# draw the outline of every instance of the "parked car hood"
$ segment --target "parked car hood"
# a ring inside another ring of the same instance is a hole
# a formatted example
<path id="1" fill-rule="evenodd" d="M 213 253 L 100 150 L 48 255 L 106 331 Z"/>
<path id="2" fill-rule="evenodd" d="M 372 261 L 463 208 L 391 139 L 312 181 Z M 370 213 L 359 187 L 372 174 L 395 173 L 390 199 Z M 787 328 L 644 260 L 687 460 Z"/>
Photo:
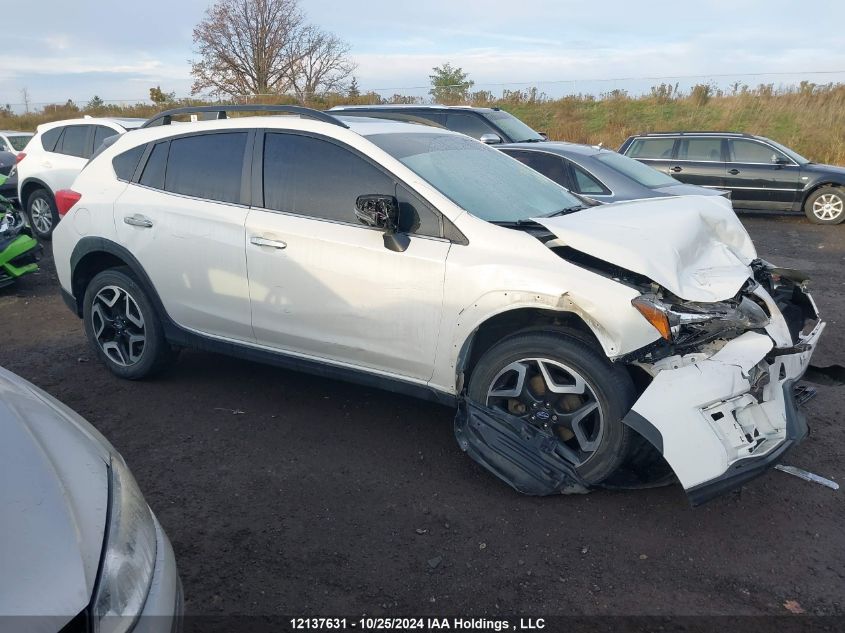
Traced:
<path id="1" fill-rule="evenodd" d="M 565 245 L 631 271 L 644 275 L 683 299 L 706 302 L 720 301 L 734 296 L 752 274 L 749 264 L 757 254 L 748 234 L 732 210 L 730 201 L 720 196 L 686 196 L 623 202 L 594 207 L 564 216 L 534 219 L 560 238 L 547 245 Z"/>
<path id="2" fill-rule="evenodd" d="M 23 620 L 26 630 L 57 630 L 86 607 L 93 593 L 104 537 L 108 500 L 108 466 L 111 447 L 93 427 L 65 406 L 17 376 L 0 367 L 0 531 L 0 615 L 38 615 L 42 617 Z"/>
<path id="3" fill-rule="evenodd" d="M 674 184 L 655 188 L 652 190 L 660 194 L 676 196 L 687 195 L 716 196 L 723 195 L 724 191 L 716 189 L 712 189 L 683 183 Z"/>
<path id="4" fill-rule="evenodd" d="M 845 167 L 823 164 L 819 164 L 810 162 L 801 166 L 802 171 L 806 171 L 818 173 L 833 174 L 839 175 L 841 177 L 845 178 Z"/>

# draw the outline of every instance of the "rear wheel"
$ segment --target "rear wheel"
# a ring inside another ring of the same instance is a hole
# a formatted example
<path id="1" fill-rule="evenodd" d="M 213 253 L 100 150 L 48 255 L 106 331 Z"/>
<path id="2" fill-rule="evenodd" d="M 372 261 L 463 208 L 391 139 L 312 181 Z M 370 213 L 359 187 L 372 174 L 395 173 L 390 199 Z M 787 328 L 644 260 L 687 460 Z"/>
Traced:
<path id="1" fill-rule="evenodd" d="M 164 368 L 175 359 L 176 353 L 166 341 L 161 323 L 151 302 L 128 268 L 122 267 L 104 271 L 96 275 L 87 286 L 83 302 L 83 315 L 85 331 L 91 345 L 99 357 L 113 373 L 123 378 L 134 380 L 151 376 Z"/>
<path id="2" fill-rule="evenodd" d="M 50 240 L 53 231 L 59 220 L 57 209 L 52 195 L 46 189 L 38 189 L 29 196 L 26 206 L 26 211 L 30 225 L 35 235 L 42 240 Z"/>
<path id="3" fill-rule="evenodd" d="M 634 386 L 627 372 L 613 365 L 584 341 L 558 333 L 532 332 L 512 336 L 500 342 L 485 353 L 477 364 L 470 378 L 467 395 L 474 402 L 515 415 L 534 425 L 548 430 L 560 443 L 561 451 L 569 457 L 581 477 L 589 483 L 596 484 L 610 476 L 625 461 L 633 432 L 621 420 L 635 400 Z"/>
<path id="4" fill-rule="evenodd" d="M 823 187 L 813 192 L 807 199 L 804 206 L 805 214 L 811 222 L 819 224 L 838 224 L 845 221 L 845 190 L 837 187 Z"/>

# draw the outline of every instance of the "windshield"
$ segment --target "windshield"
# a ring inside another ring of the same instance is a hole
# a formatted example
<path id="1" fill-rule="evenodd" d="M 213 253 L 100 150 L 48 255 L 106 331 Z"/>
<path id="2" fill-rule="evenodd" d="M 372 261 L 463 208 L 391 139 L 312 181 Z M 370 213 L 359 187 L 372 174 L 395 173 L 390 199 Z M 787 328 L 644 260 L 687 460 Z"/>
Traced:
<path id="1" fill-rule="evenodd" d="M 769 139 L 766 139 L 767 142 L 785 154 L 793 160 L 800 165 L 808 164 L 810 161 L 796 152 L 776 142 Z"/>
<path id="2" fill-rule="evenodd" d="M 461 135 L 432 133 L 379 134 L 368 136 L 369 140 L 401 162 L 462 208 L 479 218 L 492 222 L 506 223 L 523 221 L 534 217 L 547 216 L 566 209 L 583 206 L 579 200 L 565 189 L 516 160 L 475 140 Z"/>
<path id="3" fill-rule="evenodd" d="M 33 135 L 31 134 L 21 134 L 19 135 L 8 135 L 7 138 L 12 147 L 15 151 L 19 151 L 23 150 Z"/>
<path id="4" fill-rule="evenodd" d="M 488 112 L 484 112 L 484 116 L 504 131 L 507 136 L 514 140 L 512 142 L 537 141 L 541 141 L 545 140 L 541 135 L 523 122 L 509 113 L 502 111 L 492 111 Z"/>
<path id="5" fill-rule="evenodd" d="M 644 186 L 650 188 L 655 188 L 680 184 L 675 179 L 634 159 L 619 154 L 615 152 L 606 151 L 596 154 L 594 158 L 605 165 Z"/>

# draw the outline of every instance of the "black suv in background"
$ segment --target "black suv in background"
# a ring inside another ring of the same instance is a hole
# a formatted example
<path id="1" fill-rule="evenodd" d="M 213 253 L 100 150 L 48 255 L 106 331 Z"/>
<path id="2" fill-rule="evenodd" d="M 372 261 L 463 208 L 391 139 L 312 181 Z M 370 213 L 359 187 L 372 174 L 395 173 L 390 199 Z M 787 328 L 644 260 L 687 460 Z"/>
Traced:
<path id="1" fill-rule="evenodd" d="M 766 138 L 747 134 L 720 132 L 676 132 L 643 134 L 629 137 L 620 147 L 619 152 L 643 162 L 685 183 L 730 191 L 734 209 L 751 209 L 803 211 L 812 222 L 822 224 L 840 224 L 845 217 L 845 168 L 814 163 L 781 144 Z"/>
<path id="2" fill-rule="evenodd" d="M 462 106 L 424 105 L 369 105 L 367 106 L 337 106 L 329 110 L 347 116 L 362 116 L 432 124 L 470 136 L 488 144 L 523 142 L 540 142 L 546 140 L 546 136 L 536 131 L 514 116 L 497 108 L 489 108 Z"/>

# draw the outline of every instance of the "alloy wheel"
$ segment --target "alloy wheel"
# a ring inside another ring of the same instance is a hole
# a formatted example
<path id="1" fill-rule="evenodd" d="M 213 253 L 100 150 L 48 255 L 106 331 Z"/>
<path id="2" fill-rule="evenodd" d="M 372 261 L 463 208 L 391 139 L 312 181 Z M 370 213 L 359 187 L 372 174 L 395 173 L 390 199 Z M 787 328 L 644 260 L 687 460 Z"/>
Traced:
<path id="1" fill-rule="evenodd" d="M 536 426 L 552 431 L 560 441 L 564 454 L 578 466 L 587 462 L 599 447 L 605 432 L 605 416 L 592 386 L 574 369 L 560 362 L 543 358 L 527 358 L 507 364 L 492 380 L 487 393 L 487 405 L 523 419 Z"/>
<path id="2" fill-rule="evenodd" d="M 46 234 L 50 232 L 53 224 L 52 211 L 48 202 L 43 198 L 39 197 L 34 200 L 30 206 L 30 219 L 35 229 L 41 234 Z"/>
<path id="3" fill-rule="evenodd" d="M 100 348 L 111 361 L 120 366 L 132 366 L 142 358 L 146 341 L 146 335 L 144 318 L 134 298 L 124 289 L 112 284 L 101 289 L 93 299 L 91 311 L 91 323 L 94 335 Z"/>
<path id="4" fill-rule="evenodd" d="M 827 193 L 820 196 L 813 201 L 812 211 L 815 216 L 821 220 L 829 221 L 834 220 L 841 216 L 845 205 L 841 196 L 833 193 Z"/>

